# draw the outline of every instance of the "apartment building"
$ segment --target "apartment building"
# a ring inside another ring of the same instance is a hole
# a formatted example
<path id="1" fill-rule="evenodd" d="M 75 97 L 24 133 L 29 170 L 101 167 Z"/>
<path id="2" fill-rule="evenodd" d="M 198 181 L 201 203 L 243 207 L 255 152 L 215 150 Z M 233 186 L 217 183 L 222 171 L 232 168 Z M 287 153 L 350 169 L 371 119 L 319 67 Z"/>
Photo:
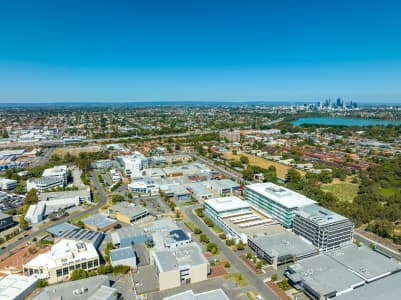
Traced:
<path id="1" fill-rule="evenodd" d="M 347 218 L 317 205 L 310 205 L 303 207 L 295 213 L 293 224 L 293 232 L 303 237 L 311 242 L 322 251 L 325 251 L 351 244 L 353 239 L 353 232 L 354 224 Z"/>

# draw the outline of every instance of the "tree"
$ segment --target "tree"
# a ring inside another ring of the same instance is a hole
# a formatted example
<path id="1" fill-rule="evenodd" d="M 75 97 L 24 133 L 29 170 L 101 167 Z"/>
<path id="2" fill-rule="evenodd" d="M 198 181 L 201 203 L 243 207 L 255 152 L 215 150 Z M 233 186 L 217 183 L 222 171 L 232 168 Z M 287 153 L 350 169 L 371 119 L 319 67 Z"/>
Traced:
<path id="1" fill-rule="evenodd" d="M 47 282 L 45 279 L 39 279 L 36 284 L 37 289 L 38 288 L 42 288 L 46 287 L 48 283 Z"/>
<path id="2" fill-rule="evenodd" d="M 82 269 L 78 269 L 74 270 L 71 274 L 71 280 L 73 281 L 86 278 L 88 277 L 88 275 L 87 271 L 86 271 Z"/>
<path id="3" fill-rule="evenodd" d="M 247 156 L 243 155 L 241 155 L 240 158 L 241 163 L 244 164 L 248 164 L 249 162 L 249 160 Z"/>
<path id="4" fill-rule="evenodd" d="M 238 245 L 237 243 L 237 250 L 241 251 L 244 250 L 244 246 L 245 247 L 242 241 L 239 241 Z"/>
<path id="5" fill-rule="evenodd" d="M 201 234 L 200 236 L 200 240 L 201 242 L 206 244 L 209 243 L 209 239 L 206 234 Z"/>
<path id="6" fill-rule="evenodd" d="M 272 274 L 271 279 L 273 281 L 277 281 L 278 279 L 278 275 L 276 274 Z"/>

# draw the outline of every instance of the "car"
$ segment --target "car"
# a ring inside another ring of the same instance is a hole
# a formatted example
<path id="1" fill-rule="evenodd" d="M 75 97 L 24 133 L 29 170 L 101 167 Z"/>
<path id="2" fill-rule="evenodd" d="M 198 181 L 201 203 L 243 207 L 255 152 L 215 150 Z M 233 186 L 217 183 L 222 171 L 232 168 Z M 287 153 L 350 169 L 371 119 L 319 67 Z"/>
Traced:
<path id="1" fill-rule="evenodd" d="M 259 300 L 263 300 L 263 297 L 262 296 L 258 294 L 257 296 L 256 294 L 256 299 Z"/>

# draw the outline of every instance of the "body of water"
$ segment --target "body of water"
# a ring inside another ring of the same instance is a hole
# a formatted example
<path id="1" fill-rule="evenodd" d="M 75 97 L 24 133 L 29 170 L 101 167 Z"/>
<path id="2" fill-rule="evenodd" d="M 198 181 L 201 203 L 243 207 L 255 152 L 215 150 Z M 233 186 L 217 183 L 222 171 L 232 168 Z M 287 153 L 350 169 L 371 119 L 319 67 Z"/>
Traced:
<path id="1" fill-rule="evenodd" d="M 401 125 L 401 121 L 382 120 L 374 119 L 370 119 L 348 118 L 324 117 L 309 117 L 307 118 L 301 118 L 296 120 L 290 123 L 296 126 L 306 124 L 326 125 L 335 126 L 362 126 L 383 125 L 385 126 L 390 125 Z"/>

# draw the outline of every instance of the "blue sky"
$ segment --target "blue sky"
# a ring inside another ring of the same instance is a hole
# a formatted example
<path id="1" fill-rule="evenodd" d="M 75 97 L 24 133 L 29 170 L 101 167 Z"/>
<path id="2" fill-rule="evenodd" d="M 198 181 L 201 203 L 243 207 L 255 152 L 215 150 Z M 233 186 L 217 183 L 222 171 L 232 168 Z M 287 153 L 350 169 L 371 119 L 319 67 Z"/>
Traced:
<path id="1" fill-rule="evenodd" d="M 214 100 L 239 101 L 254 100 L 311 101 L 340 96 L 347 100 L 366 102 L 401 102 L 401 1 L 395 1 L 220 1 L 151 1 L 106 1 L 96 0 L 20 1 L 0 1 L 0 102 L 109 101 Z"/>

